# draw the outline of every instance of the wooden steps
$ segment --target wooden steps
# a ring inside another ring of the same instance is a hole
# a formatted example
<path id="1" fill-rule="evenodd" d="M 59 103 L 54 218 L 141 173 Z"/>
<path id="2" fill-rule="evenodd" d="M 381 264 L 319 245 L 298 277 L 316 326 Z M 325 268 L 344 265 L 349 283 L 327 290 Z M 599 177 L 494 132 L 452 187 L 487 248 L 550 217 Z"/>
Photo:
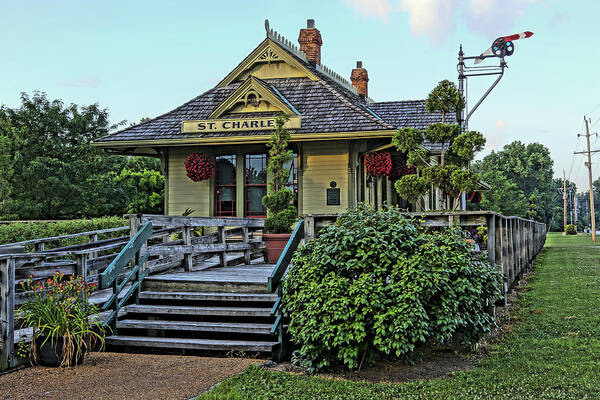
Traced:
<path id="1" fill-rule="evenodd" d="M 116 325 L 116 333 L 106 339 L 107 347 L 113 349 L 136 349 L 143 351 L 166 351 L 179 350 L 194 353 L 240 351 L 270 354 L 274 356 L 279 352 L 278 336 L 270 333 L 276 318 L 270 313 L 278 295 L 267 292 L 267 279 L 274 266 L 263 263 L 239 266 L 217 267 L 189 272 L 181 272 L 150 276 L 143 281 L 142 290 L 139 295 L 139 304 L 130 304 L 123 307 Z"/>
<path id="2" fill-rule="evenodd" d="M 202 339 L 180 338 L 147 337 L 143 336 L 124 336 L 118 335 L 116 336 L 110 336 L 106 338 L 106 343 L 109 345 L 173 349 L 205 350 L 216 351 L 240 351 L 263 352 L 272 352 L 279 342 L 274 341 L 255 341 Z"/>
<path id="3" fill-rule="evenodd" d="M 253 293 L 215 293 L 193 292 L 173 292 L 151 291 L 145 291 L 140 293 L 140 299 L 149 300 L 184 300 L 189 301 L 193 300 L 198 301 L 225 301 L 248 302 L 274 302 L 277 298 L 277 294 Z"/>
<path id="4" fill-rule="evenodd" d="M 245 323 L 223 322 L 206 322 L 188 321 L 140 320 L 126 319 L 118 321 L 117 325 L 117 329 L 142 329 L 165 330 L 201 331 L 210 332 L 245 333 L 254 334 L 269 335 L 272 324 L 258 323 Z"/>
<path id="5" fill-rule="evenodd" d="M 143 286 L 143 290 L 148 291 L 185 292 L 214 293 L 261 293 L 268 294 L 267 285 L 268 276 L 272 270 L 273 265 L 267 264 L 252 264 L 248 265 L 225 267 L 218 267 L 206 269 L 200 271 L 184 272 L 150 276 L 144 280 Z"/>
<path id="6" fill-rule="evenodd" d="M 132 314 L 155 314 L 166 315 L 171 314 L 182 315 L 205 316 L 234 316 L 243 317 L 247 316 L 270 317 L 271 308 L 239 307 L 207 307 L 185 306 L 157 305 L 130 305 L 125 307 L 125 311 L 127 315 Z"/>

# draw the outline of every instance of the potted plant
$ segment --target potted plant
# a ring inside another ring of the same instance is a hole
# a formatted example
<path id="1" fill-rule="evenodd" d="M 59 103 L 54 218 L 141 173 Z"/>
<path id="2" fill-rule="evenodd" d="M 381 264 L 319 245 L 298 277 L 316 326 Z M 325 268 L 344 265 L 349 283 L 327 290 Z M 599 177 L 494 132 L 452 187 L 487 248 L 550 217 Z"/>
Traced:
<path id="1" fill-rule="evenodd" d="M 72 275 L 66 280 L 62 273 L 56 272 L 54 276 L 43 281 L 35 281 L 31 278 L 20 283 L 22 287 L 29 296 L 27 300 L 19 309 L 16 317 L 22 321 L 22 327 L 33 327 L 33 335 L 29 354 L 31 361 L 47 366 L 54 366 L 68 367 L 83 363 L 84 353 L 92 348 L 98 341 L 103 348 L 105 330 L 100 320 L 96 320 L 91 316 L 98 313 L 98 308 L 89 302 L 89 296 L 96 284 L 86 284 L 83 278 Z"/>
<path id="2" fill-rule="evenodd" d="M 294 196 L 292 191 L 284 186 L 289 178 L 289 171 L 284 167 L 285 163 L 291 161 L 293 156 L 292 151 L 287 148 L 290 135 L 284 125 L 289 118 L 281 113 L 276 117 L 275 124 L 276 128 L 267 145 L 269 149 L 269 159 L 267 167 L 268 171 L 271 175 L 267 195 L 263 197 L 262 202 L 267 210 L 267 217 L 265 221 L 263 239 L 265 243 L 267 252 L 267 262 L 276 264 L 291 235 L 292 227 L 297 217 L 297 212 L 292 202 Z"/>

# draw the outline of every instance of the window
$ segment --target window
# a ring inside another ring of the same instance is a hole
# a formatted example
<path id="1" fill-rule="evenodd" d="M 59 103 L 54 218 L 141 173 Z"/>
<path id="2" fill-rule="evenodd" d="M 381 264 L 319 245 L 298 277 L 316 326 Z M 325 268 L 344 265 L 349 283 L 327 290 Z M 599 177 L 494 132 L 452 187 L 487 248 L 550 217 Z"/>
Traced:
<path id="1" fill-rule="evenodd" d="M 298 155 L 293 153 L 293 159 L 290 161 L 284 164 L 284 168 L 289 169 L 289 176 L 288 181 L 285 185 L 285 187 L 291 189 L 294 194 L 294 206 L 298 209 Z"/>
<path id="2" fill-rule="evenodd" d="M 266 154 L 247 154 L 245 157 L 244 191 L 245 203 L 245 216 L 250 217 L 266 217 L 266 210 L 262 203 L 262 199 L 267 193 L 267 168 L 266 170 L 267 159 Z"/>
<path id="3" fill-rule="evenodd" d="M 216 157 L 216 169 L 215 192 L 215 216 L 236 216 L 236 155 L 222 155 Z"/>

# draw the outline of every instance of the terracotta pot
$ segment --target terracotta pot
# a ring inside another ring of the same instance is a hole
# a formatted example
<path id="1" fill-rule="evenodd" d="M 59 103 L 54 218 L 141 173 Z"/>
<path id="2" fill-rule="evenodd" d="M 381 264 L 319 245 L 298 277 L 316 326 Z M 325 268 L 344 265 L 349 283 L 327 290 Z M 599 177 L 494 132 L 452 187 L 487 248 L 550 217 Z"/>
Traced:
<path id="1" fill-rule="evenodd" d="M 36 337 L 37 353 L 37 359 L 39 364 L 50 367 L 59 367 L 63 358 L 63 337 L 55 338 L 53 343 L 51 338 L 44 343 L 47 337 Z M 84 356 L 84 351 L 79 351 L 79 357 L 76 358 L 76 352 L 72 355 L 71 366 L 79 365 L 83 362 Z"/>
<path id="2" fill-rule="evenodd" d="M 267 254 L 267 263 L 271 264 L 275 264 L 279 259 L 285 247 L 291 236 L 291 234 L 263 234 L 263 240 L 265 243 Z"/>

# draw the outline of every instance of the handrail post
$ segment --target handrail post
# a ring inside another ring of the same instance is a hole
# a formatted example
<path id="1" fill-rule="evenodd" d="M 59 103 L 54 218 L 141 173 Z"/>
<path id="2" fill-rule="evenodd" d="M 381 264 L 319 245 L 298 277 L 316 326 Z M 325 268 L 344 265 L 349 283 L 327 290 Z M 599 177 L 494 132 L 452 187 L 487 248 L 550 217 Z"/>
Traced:
<path id="1" fill-rule="evenodd" d="M 242 235 L 243 243 L 245 244 L 249 244 L 249 242 L 248 227 L 242 227 Z M 251 263 L 251 253 L 250 249 L 244 251 L 244 258 L 245 264 L 250 265 Z"/>
<path id="2" fill-rule="evenodd" d="M 98 241 L 98 235 L 99 234 L 95 233 L 88 236 L 88 242 L 91 243 Z M 90 258 L 96 258 L 98 255 L 97 251 L 92 253 L 90 253 Z"/>
<path id="3" fill-rule="evenodd" d="M 182 228 L 182 237 L 184 245 L 188 246 L 192 246 L 191 231 L 191 227 L 188 225 L 184 225 Z M 193 265 L 193 255 L 191 251 L 188 253 L 186 252 L 183 257 L 183 266 L 185 272 L 191 272 Z"/>
<path id="4" fill-rule="evenodd" d="M 88 254 L 85 253 L 81 253 L 76 255 L 77 265 L 77 276 L 79 276 L 83 278 L 84 282 L 88 282 Z"/>
<path id="5" fill-rule="evenodd" d="M 116 334 L 117 332 L 116 324 L 118 319 L 119 305 L 119 301 L 118 297 L 120 292 L 119 289 L 118 281 L 119 280 L 115 279 L 112 284 L 112 291 L 115 297 L 115 299 L 111 307 L 114 313 L 114 317 L 113 318 L 111 322 L 110 320 L 110 326 L 113 334 Z"/>
<path id="6" fill-rule="evenodd" d="M 486 245 L 488 254 L 488 261 L 493 265 L 497 264 L 496 263 L 496 218 L 495 213 L 487 216 L 486 220 L 487 226 L 487 241 Z"/>
<path id="7" fill-rule="evenodd" d="M 217 229 L 218 236 L 217 243 L 221 244 L 226 246 L 226 240 L 225 227 L 223 226 L 218 226 Z M 227 267 L 227 255 L 226 248 L 225 246 L 225 250 L 219 253 L 220 263 L 221 267 Z"/>
<path id="8" fill-rule="evenodd" d="M 0 354 L 0 371 L 4 371 L 15 365 L 14 336 L 14 320 L 15 292 L 15 258 L 8 258 L 0 262 L 0 271 L 1 275 L 0 288 L 0 316 L 1 332 L 2 350 Z"/>
<path id="9" fill-rule="evenodd" d="M 139 282 L 143 272 L 142 270 L 143 266 L 140 266 L 136 273 L 135 272 L 134 282 Z M 141 251 L 139 250 L 135 253 L 134 260 L 134 264 L 132 265 L 136 266 L 140 263 L 141 259 Z M 134 294 L 134 300 L 135 304 L 139 304 L 139 295 L 141 283 L 140 284 Z"/>
<path id="10" fill-rule="evenodd" d="M 130 239 L 134 237 L 137 232 L 139 231 L 141 223 L 141 218 L 140 214 L 128 214 L 127 216 L 129 219 L 130 235 Z"/>

